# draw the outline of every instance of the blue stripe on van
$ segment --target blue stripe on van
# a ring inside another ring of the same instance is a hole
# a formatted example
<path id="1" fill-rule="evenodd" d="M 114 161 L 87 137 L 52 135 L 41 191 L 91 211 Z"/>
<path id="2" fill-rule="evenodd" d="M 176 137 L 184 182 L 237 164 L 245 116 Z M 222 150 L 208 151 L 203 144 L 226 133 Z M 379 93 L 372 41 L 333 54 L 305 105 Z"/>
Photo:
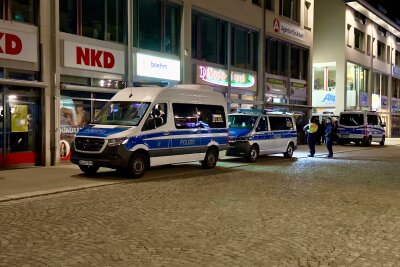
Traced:
<path id="1" fill-rule="evenodd" d="M 125 127 L 107 128 L 96 128 L 92 126 L 94 125 L 90 125 L 88 126 L 83 128 L 79 130 L 76 136 L 81 136 L 98 137 L 102 137 L 104 138 L 109 136 L 115 134 L 122 132 L 129 129 L 129 127 Z"/>
<path id="2" fill-rule="evenodd" d="M 297 137 L 297 132 L 295 131 L 271 131 L 273 132 L 268 132 L 258 133 L 254 134 L 249 140 L 265 140 L 276 139 L 289 138 L 293 138 Z"/>
<path id="3" fill-rule="evenodd" d="M 168 135 L 164 135 L 164 132 L 160 132 L 142 135 L 131 137 L 125 145 L 126 149 L 131 150 L 134 146 L 142 144 L 148 147 L 150 150 L 155 149 L 182 148 L 187 147 L 205 146 L 212 141 L 222 144 L 227 145 L 227 136 L 209 136 L 201 137 L 198 135 L 221 133 L 227 133 L 226 129 L 199 129 L 197 130 L 190 130 L 174 131 L 168 132 Z M 179 135 L 183 135 L 183 137 L 178 139 L 173 137 Z M 157 138 L 159 139 L 152 139 Z"/>

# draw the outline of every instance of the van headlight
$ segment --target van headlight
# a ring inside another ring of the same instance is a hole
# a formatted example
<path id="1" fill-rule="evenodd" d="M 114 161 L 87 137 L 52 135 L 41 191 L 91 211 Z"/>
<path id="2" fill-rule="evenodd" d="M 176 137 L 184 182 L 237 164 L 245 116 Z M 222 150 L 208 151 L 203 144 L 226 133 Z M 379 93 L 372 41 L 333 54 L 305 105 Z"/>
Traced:
<path id="1" fill-rule="evenodd" d="M 113 146 L 117 146 L 123 144 L 125 144 L 129 139 L 125 137 L 121 138 L 117 138 L 111 139 L 108 140 L 108 146 L 113 147 Z"/>

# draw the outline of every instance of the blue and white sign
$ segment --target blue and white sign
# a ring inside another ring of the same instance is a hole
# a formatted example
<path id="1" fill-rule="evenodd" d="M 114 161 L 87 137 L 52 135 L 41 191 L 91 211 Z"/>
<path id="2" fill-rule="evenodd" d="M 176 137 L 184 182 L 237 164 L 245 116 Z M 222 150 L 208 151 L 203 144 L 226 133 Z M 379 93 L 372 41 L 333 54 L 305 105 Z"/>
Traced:
<path id="1" fill-rule="evenodd" d="M 391 98 L 391 111 L 394 112 L 394 113 L 399 111 L 399 103 L 400 99 L 395 98 Z"/>
<path id="2" fill-rule="evenodd" d="M 388 97 L 386 96 L 381 96 L 381 109 L 388 109 Z"/>
<path id="3" fill-rule="evenodd" d="M 137 75 L 140 76 L 155 78 L 170 80 L 179 81 L 181 77 L 180 72 L 180 61 L 178 60 L 170 59 L 159 57 L 147 55 L 148 54 L 137 53 L 136 56 Z"/>
<path id="4" fill-rule="evenodd" d="M 395 65 L 393 66 L 392 67 L 392 75 L 397 78 L 400 78 L 400 67 L 399 67 Z"/>
<path id="5" fill-rule="evenodd" d="M 312 106 L 315 107 L 335 107 L 336 103 L 336 94 L 335 90 L 331 91 L 319 90 L 313 90 L 312 101 Z"/>
<path id="6" fill-rule="evenodd" d="M 368 92 L 361 91 L 359 97 L 359 106 L 362 107 L 368 107 L 369 105 L 368 106 L 369 99 Z"/>

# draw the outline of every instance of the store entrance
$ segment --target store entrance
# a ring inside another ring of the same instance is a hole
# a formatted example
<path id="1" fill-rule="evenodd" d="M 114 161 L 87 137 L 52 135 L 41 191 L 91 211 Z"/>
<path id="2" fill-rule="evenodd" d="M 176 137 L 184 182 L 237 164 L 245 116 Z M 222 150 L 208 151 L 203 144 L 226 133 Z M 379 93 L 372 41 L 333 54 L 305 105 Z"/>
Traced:
<path id="1" fill-rule="evenodd" d="M 40 115 L 40 98 L 38 90 L 21 87 L 11 87 L 3 86 L 0 95 L 0 168 L 2 169 L 28 165 L 38 165 L 40 158 L 41 126 Z"/>

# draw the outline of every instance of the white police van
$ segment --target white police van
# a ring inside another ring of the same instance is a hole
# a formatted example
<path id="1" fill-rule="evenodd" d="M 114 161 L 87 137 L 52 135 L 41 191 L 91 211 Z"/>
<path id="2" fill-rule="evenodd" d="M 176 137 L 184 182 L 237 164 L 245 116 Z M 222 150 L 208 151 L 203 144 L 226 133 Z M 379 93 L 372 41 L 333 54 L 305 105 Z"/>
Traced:
<path id="1" fill-rule="evenodd" d="M 278 113 L 269 113 L 263 114 L 263 111 L 240 111 L 237 113 L 229 114 L 228 118 L 229 132 L 229 148 L 226 156 L 233 156 L 242 157 L 249 162 L 255 162 L 259 155 L 265 155 L 270 154 L 283 153 L 284 157 L 290 158 L 297 147 L 297 135 L 295 119 L 292 114 Z"/>
<path id="2" fill-rule="evenodd" d="M 228 139 L 226 101 L 221 93 L 213 92 L 210 87 L 194 85 L 180 85 L 173 87 L 138 87 L 126 88 L 117 93 L 105 106 L 90 124 L 79 131 L 76 135 L 71 153 L 71 162 L 78 165 L 84 173 L 95 173 L 101 167 L 109 167 L 128 174 L 132 177 L 142 177 L 147 169 L 151 166 L 196 161 L 201 161 L 203 168 L 214 168 L 219 157 L 225 156 L 228 145 Z"/>
<path id="3" fill-rule="evenodd" d="M 361 143 L 367 146 L 370 146 L 372 142 L 378 142 L 382 147 L 385 143 L 385 128 L 386 124 L 382 120 L 379 114 L 373 111 L 345 111 L 340 113 L 339 117 L 338 130 L 338 138 L 339 144 L 343 145 L 347 143 L 354 142 L 356 145 Z"/>

